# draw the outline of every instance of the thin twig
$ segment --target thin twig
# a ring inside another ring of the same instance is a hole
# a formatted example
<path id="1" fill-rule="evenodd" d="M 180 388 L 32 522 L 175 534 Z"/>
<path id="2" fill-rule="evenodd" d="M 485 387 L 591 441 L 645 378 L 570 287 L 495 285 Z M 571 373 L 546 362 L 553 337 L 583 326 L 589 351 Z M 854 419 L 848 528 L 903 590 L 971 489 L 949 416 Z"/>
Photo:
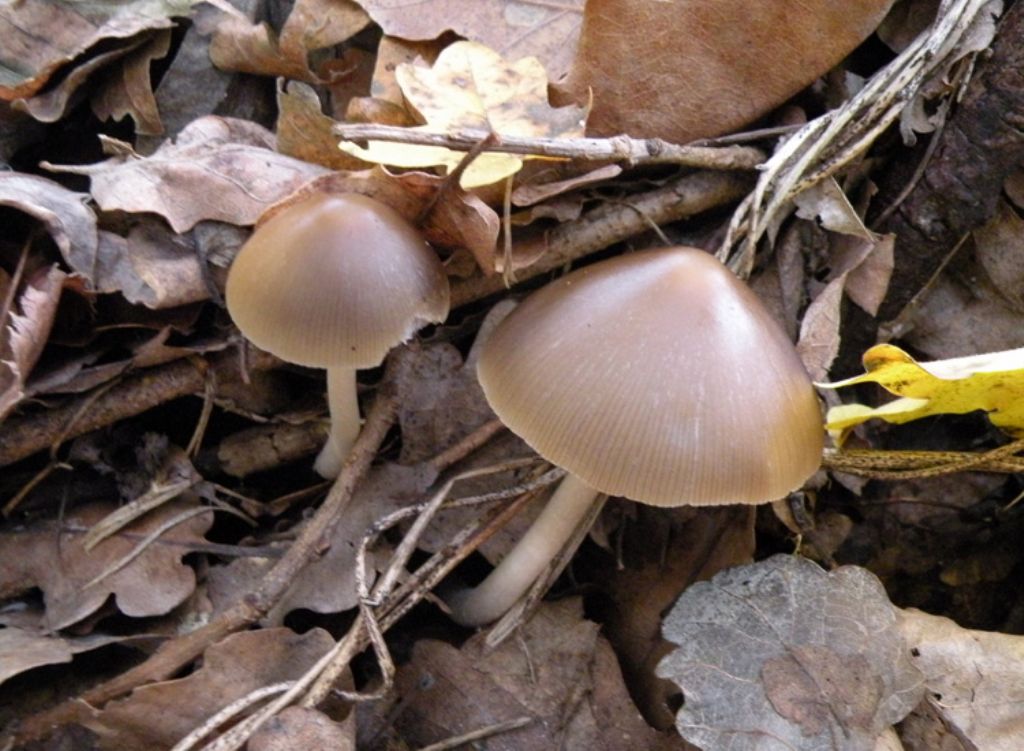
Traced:
<path id="1" fill-rule="evenodd" d="M 521 728 L 533 722 L 533 718 L 524 716 L 516 719 L 491 725 L 423 747 L 418 751 L 449 751 L 478 740 Z"/>
<path id="2" fill-rule="evenodd" d="M 530 138 L 498 134 L 496 143 L 487 146 L 486 151 L 591 161 L 612 161 L 625 162 L 631 165 L 652 164 L 673 164 L 687 167 L 717 170 L 755 170 L 767 157 L 760 149 L 743 146 L 720 147 L 677 145 L 658 139 L 635 139 L 624 135 L 607 138 Z M 341 123 L 335 126 L 333 132 L 343 140 L 363 142 L 373 140 L 442 147 L 462 152 L 472 148 L 488 135 L 488 131 L 467 129 L 450 133 L 431 133 L 402 127 L 370 124 Z"/>
<path id="3" fill-rule="evenodd" d="M 826 449 L 823 458 L 823 468 L 874 479 L 895 480 L 932 477 L 966 471 L 1002 473 L 1013 473 L 1024 472 L 1024 457 L 1016 456 L 1017 452 L 1024 450 L 1024 438 L 985 452 L 849 450 Z"/>

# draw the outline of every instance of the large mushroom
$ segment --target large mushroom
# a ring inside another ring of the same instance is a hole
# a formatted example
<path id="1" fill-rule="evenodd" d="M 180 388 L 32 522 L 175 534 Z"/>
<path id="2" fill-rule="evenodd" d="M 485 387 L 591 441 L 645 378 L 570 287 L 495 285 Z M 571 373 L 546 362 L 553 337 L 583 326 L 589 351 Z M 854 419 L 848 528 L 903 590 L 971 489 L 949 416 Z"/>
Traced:
<path id="1" fill-rule="evenodd" d="M 588 266 L 559 279 L 527 299 L 497 327 L 482 348 L 477 371 L 487 399 L 502 421 L 541 455 L 569 472 L 529 531 L 482 584 L 449 598 L 454 619 L 466 625 L 481 625 L 497 619 L 523 595 L 564 544 L 601 492 L 660 506 L 760 503 L 775 500 L 800 487 L 820 464 L 824 435 L 819 404 L 813 386 L 790 340 L 752 292 L 712 256 L 700 250 L 680 247 L 625 255 Z"/>
<path id="2" fill-rule="evenodd" d="M 408 339 L 425 323 L 444 321 L 449 309 L 449 285 L 439 259 L 414 226 L 392 208 L 363 195 L 317 193 L 288 206 L 260 225 L 242 248 L 230 269 L 226 289 L 228 311 L 241 332 L 255 345 L 291 363 L 327 369 L 328 397 L 331 419 L 331 434 L 314 465 L 317 472 L 328 479 L 337 476 L 360 429 L 355 370 L 378 366 L 391 348 Z"/>

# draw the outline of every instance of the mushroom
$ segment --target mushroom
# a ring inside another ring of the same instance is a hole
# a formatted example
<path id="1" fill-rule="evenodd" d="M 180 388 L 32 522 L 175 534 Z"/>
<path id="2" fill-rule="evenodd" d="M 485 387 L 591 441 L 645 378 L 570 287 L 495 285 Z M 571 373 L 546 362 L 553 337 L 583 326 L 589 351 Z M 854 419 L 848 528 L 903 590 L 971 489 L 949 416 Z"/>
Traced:
<path id="1" fill-rule="evenodd" d="M 444 320 L 449 310 L 449 286 L 441 262 L 414 226 L 392 208 L 363 195 L 317 193 L 284 208 L 258 227 L 236 256 L 226 283 L 226 303 L 232 319 L 250 342 L 290 363 L 327 369 L 328 397 L 331 419 L 330 437 L 313 466 L 325 478 L 336 477 L 360 429 L 355 370 L 378 366 L 392 347 L 410 338 L 423 325 Z"/>
<path id="2" fill-rule="evenodd" d="M 546 459 L 569 472 L 529 531 L 482 584 L 449 597 L 454 620 L 466 625 L 481 625 L 497 619 L 527 591 L 603 492 L 658 506 L 705 505 L 770 502 L 801 486 L 820 464 L 824 435 L 819 404 L 811 382 L 791 342 L 751 290 L 706 251 L 679 247 L 624 255 L 571 272 L 530 297 L 497 326 L 482 348 L 477 371 L 487 400 L 504 423 Z"/>

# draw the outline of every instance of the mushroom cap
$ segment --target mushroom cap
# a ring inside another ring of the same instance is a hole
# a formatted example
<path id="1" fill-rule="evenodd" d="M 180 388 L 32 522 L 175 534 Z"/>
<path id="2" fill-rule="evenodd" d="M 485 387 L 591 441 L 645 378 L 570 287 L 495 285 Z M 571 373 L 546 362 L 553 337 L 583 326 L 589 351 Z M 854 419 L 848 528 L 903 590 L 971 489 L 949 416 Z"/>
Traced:
<path id="1" fill-rule="evenodd" d="M 255 345 L 287 361 L 312 367 L 339 367 L 364 368 L 377 366 L 393 346 L 408 339 L 421 325 L 444 320 L 449 310 L 449 284 L 439 259 L 413 225 L 391 207 L 359 194 L 316 194 L 281 210 L 258 228 L 240 250 L 229 272 L 225 297 L 229 313 L 241 331 Z"/>
<path id="2" fill-rule="evenodd" d="M 487 399 L 502 421 L 540 454 L 603 492 L 661 506 L 768 502 L 799 487 L 820 465 L 824 436 L 820 407 L 813 386 L 791 342 L 752 291 L 707 252 L 681 247 L 625 255 L 588 266 L 563 277 L 529 297 L 500 324 L 482 347 L 477 371 Z"/>

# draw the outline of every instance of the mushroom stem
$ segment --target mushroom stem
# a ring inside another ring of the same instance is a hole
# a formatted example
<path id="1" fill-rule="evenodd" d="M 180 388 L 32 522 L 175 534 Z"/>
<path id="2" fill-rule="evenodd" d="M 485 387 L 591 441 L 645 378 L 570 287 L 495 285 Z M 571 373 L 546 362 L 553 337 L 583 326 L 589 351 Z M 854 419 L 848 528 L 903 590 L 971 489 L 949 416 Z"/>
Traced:
<path id="1" fill-rule="evenodd" d="M 315 471 L 326 479 L 334 479 L 339 475 L 343 464 L 360 432 L 361 424 L 356 383 L 356 370 L 352 368 L 340 367 L 327 368 L 328 402 L 331 422 L 330 435 L 314 464 Z"/>
<path id="2" fill-rule="evenodd" d="M 474 588 L 459 590 L 446 599 L 455 622 L 468 626 L 481 626 L 496 620 L 512 607 L 528 590 L 570 538 L 579 523 L 587 514 L 600 493 L 570 472 L 563 480 L 534 523 L 522 538 L 483 582 Z"/>

